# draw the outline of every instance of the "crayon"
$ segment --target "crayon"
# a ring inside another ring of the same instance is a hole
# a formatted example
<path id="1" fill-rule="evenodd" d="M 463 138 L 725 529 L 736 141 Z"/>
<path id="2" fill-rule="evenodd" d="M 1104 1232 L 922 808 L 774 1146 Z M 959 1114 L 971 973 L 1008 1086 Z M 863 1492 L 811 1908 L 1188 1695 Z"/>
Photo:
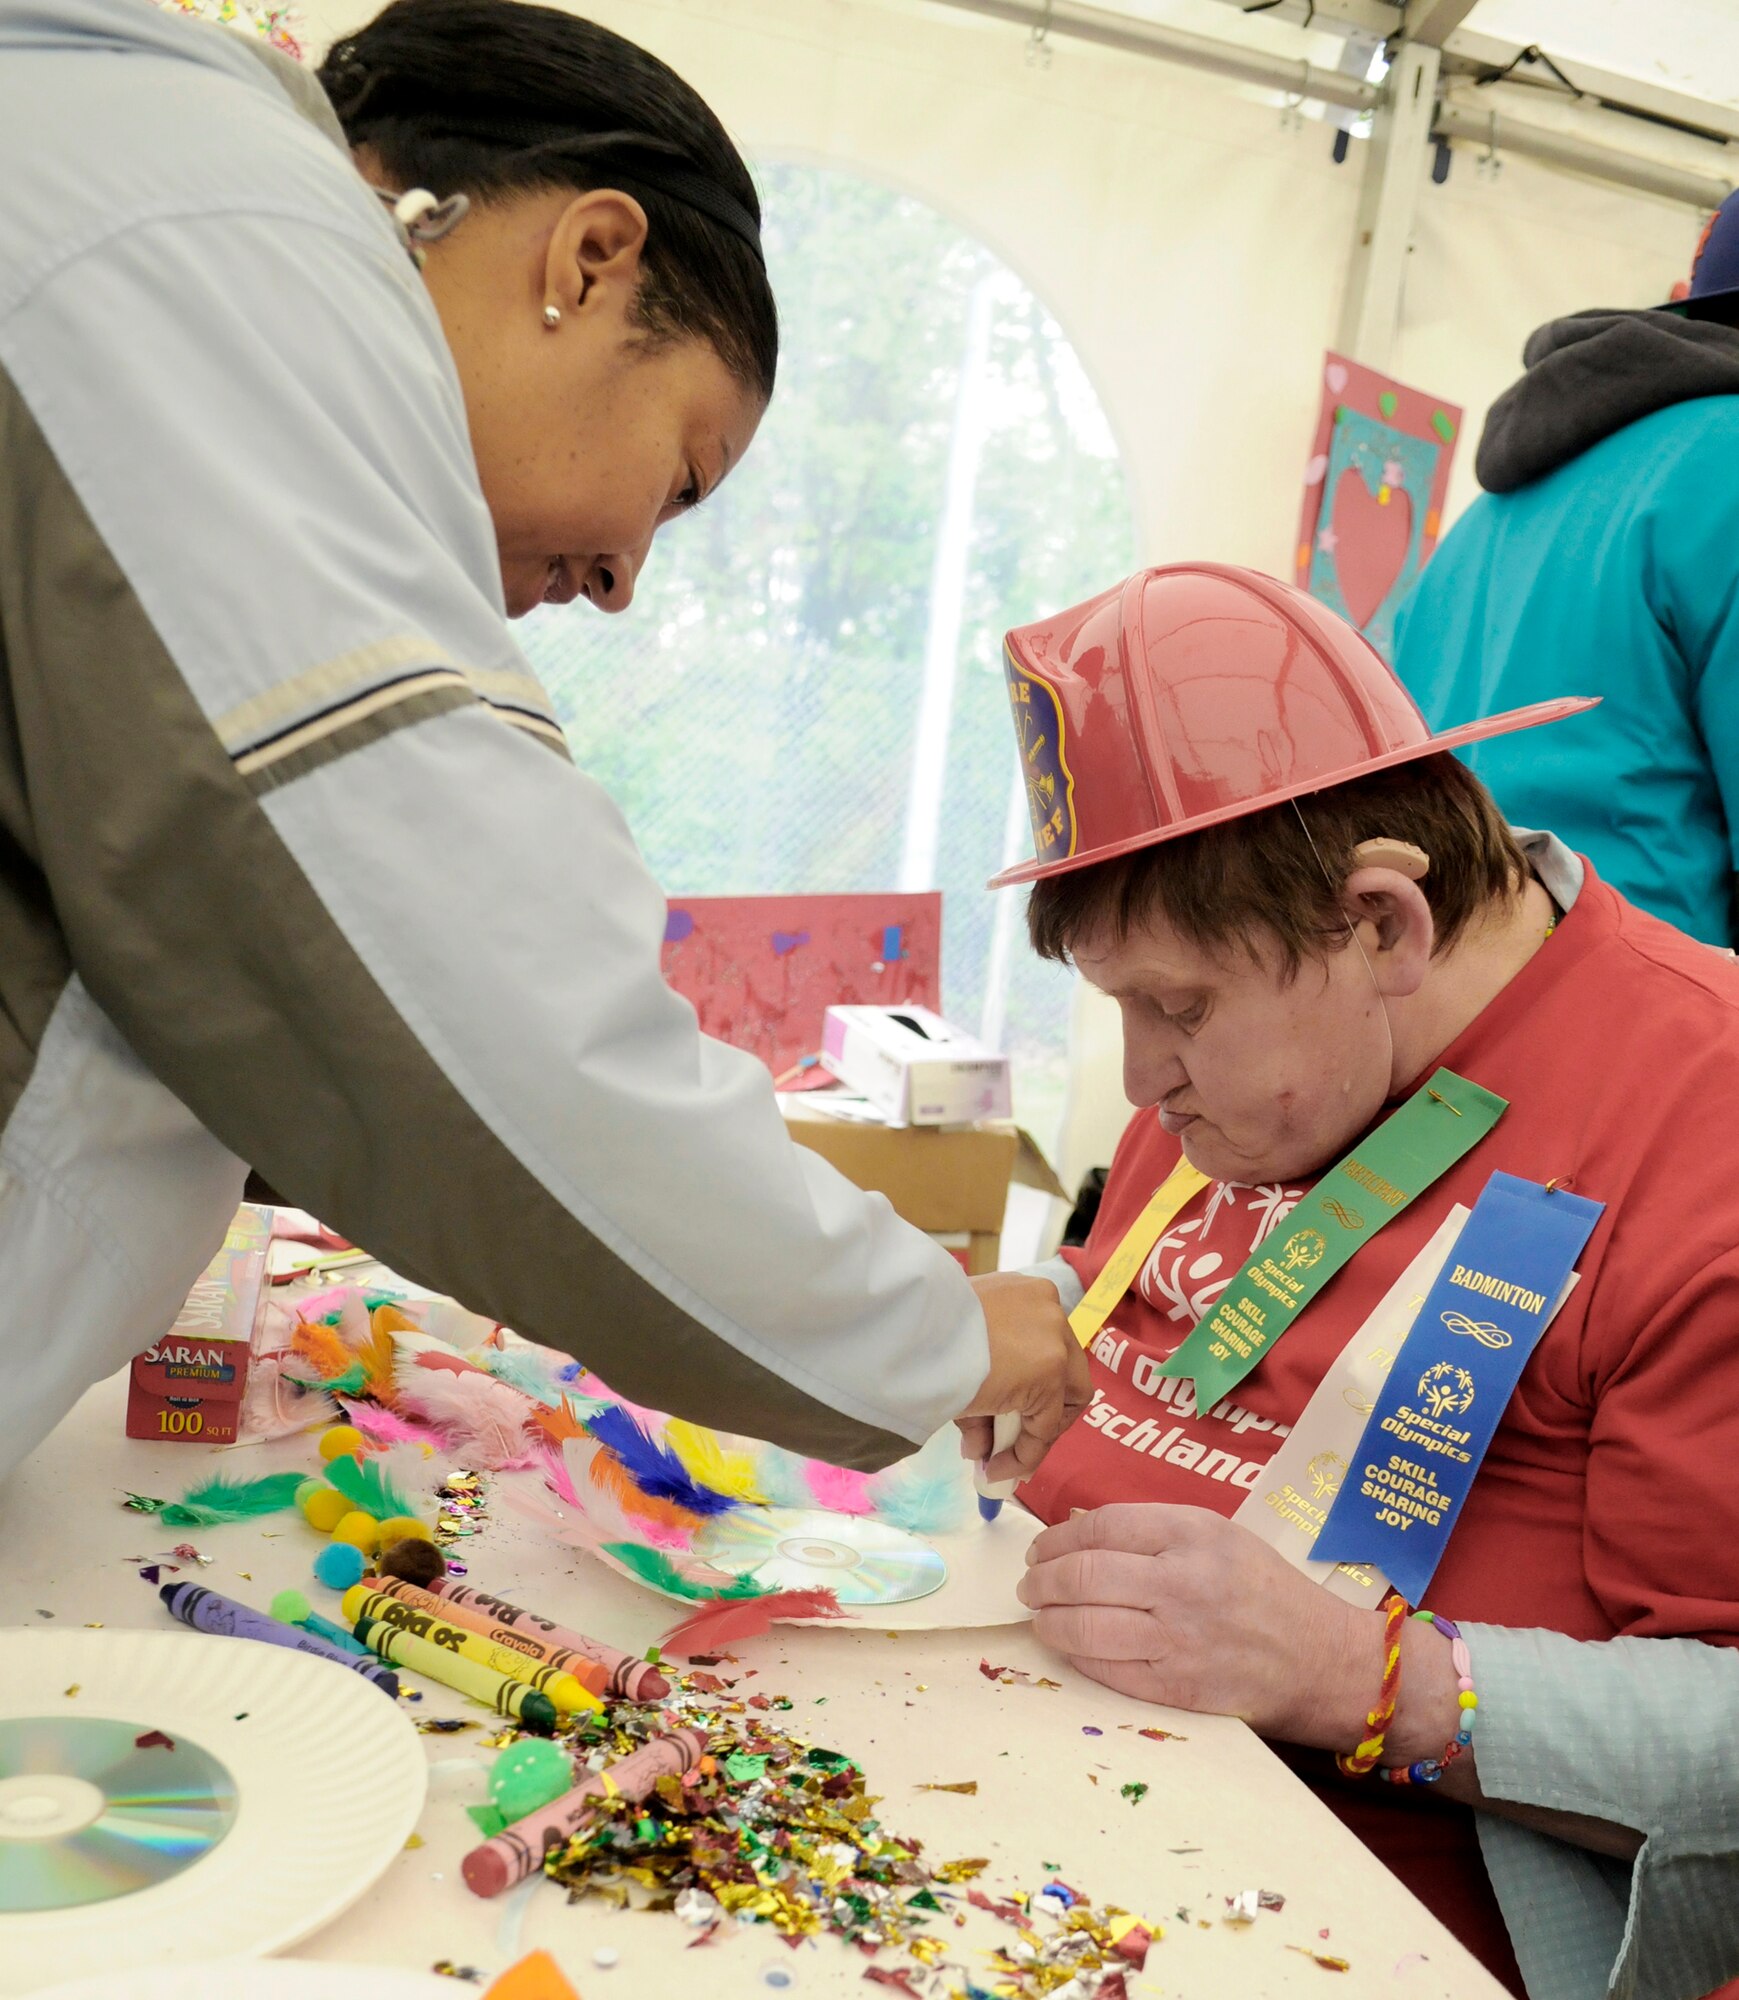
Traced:
<path id="1" fill-rule="evenodd" d="M 508 1827 L 504 1832 L 467 1853 L 461 1871 L 467 1884 L 478 1897 L 493 1897 L 539 1870 L 550 1851 L 565 1844 L 584 1828 L 600 1799 L 619 1795 L 633 1802 L 644 1799 L 664 1775 L 680 1776 L 695 1766 L 706 1753 L 707 1739 L 700 1730 L 682 1729 L 659 1735 L 603 1772 L 589 1774 L 575 1789 Z"/>
<path id="2" fill-rule="evenodd" d="M 311 1611 L 300 1622 L 304 1629 L 324 1639 L 341 1650 L 373 1658 L 369 1650 L 353 1637 L 350 1631 Z"/>
<path id="3" fill-rule="evenodd" d="M 596 1662 L 610 1674 L 606 1686 L 598 1691 L 636 1702 L 661 1702 L 670 1692 L 670 1681 L 646 1660 L 561 1625 L 527 1609 L 486 1594 L 446 1576 L 429 1586 L 431 1594 L 438 1595 L 453 1621 L 486 1631 L 500 1643 L 513 1643 L 527 1650 L 536 1643 L 541 1659 L 552 1657 L 544 1648 L 566 1649 Z"/>
<path id="4" fill-rule="evenodd" d="M 602 1704 L 575 1676 L 531 1659 L 516 1650 L 495 1646 L 485 1637 L 424 1612 L 386 1592 L 372 1590 L 362 1582 L 344 1594 L 342 1614 L 353 1623 L 364 1616 L 426 1640 L 447 1652 L 511 1679 L 521 1681 L 548 1697 L 563 1714 L 600 1709 Z"/>
<path id="5" fill-rule="evenodd" d="M 355 1635 L 383 1659 L 449 1687 L 542 1734 L 554 1734 L 560 1720 L 554 1703 L 544 1694 L 519 1681 L 468 1660 L 414 1634 L 365 1616 L 358 1620 Z"/>
<path id="6" fill-rule="evenodd" d="M 591 1693 L 601 1696 L 612 1691 L 610 1670 L 590 1654 L 547 1638 L 537 1638 L 494 1619 L 470 1606 L 449 1603 L 446 1598 L 401 1577 L 384 1575 L 364 1579 L 364 1587 L 388 1595 L 424 1614 L 483 1638 L 488 1644 L 524 1657 L 529 1663 L 569 1674 Z"/>
<path id="7" fill-rule="evenodd" d="M 349 1654 L 301 1628 L 279 1621 L 190 1581 L 160 1586 L 159 1594 L 168 1611 L 183 1623 L 206 1633 L 256 1640 L 286 1647 L 329 1660 L 358 1673 L 392 1699 L 398 1695 L 398 1677 L 376 1659 Z"/>

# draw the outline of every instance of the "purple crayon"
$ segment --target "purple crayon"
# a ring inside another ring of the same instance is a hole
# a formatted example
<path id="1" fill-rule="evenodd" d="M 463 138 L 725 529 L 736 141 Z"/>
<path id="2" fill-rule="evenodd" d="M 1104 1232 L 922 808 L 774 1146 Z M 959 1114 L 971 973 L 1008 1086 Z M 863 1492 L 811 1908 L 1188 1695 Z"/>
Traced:
<path id="1" fill-rule="evenodd" d="M 296 1626 L 279 1621 L 198 1584 L 190 1582 L 160 1585 L 159 1595 L 170 1613 L 189 1627 L 212 1634 L 249 1639 L 282 1646 L 327 1659 L 362 1675 L 391 1699 L 398 1696 L 398 1676 L 377 1657 L 362 1657 L 342 1650 Z"/>

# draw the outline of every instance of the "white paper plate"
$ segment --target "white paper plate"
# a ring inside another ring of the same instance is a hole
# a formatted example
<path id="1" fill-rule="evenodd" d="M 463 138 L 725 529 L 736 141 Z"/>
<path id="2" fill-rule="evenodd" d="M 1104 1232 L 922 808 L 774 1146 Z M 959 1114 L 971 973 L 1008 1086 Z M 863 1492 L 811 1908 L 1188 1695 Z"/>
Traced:
<path id="1" fill-rule="evenodd" d="M 264 1961 L 234 1958 L 206 1963 L 161 1967 L 151 1971 L 111 1972 L 51 1988 L 32 1996 L 32 2000 L 455 2000 L 455 1982 L 449 1978 L 379 1966 L 349 1966 L 312 1961 Z"/>
<path id="2" fill-rule="evenodd" d="M 102 1991 L 120 2000 L 123 1976 L 282 1949 L 318 1929 L 364 1895 L 402 1849 L 423 1807 L 428 1765 L 417 1732 L 392 1701 L 356 1673 L 287 1648 L 184 1631 L 0 1632 L 0 1716 L 74 1715 L 121 1720 L 194 1742 L 227 1767 L 239 1794 L 238 1816 L 226 1836 L 184 1872 L 129 1895 L 62 1910 L 6 1914 L 0 1921 L 0 1994 L 23 1994 L 95 1973 L 105 1973 Z M 249 1975 L 247 1995 L 269 1991 Z"/>

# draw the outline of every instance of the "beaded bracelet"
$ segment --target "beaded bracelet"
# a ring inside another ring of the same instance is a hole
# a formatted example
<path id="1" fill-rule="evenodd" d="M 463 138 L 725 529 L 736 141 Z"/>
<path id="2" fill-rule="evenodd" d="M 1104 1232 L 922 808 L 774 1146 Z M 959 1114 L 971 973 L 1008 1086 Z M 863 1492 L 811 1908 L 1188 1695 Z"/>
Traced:
<path id="1" fill-rule="evenodd" d="M 1471 1676 L 1471 1657 L 1458 1627 L 1449 1620 L 1424 1609 L 1413 1616 L 1435 1626 L 1451 1643 L 1451 1659 L 1457 1678 L 1460 1727 L 1439 1758 L 1416 1761 L 1409 1765 L 1383 1769 L 1379 1773 L 1381 1780 L 1393 1784 L 1430 1784 L 1438 1782 L 1449 1764 L 1471 1747 L 1473 1726 L 1478 1706 L 1478 1698 Z"/>
<path id="2" fill-rule="evenodd" d="M 1383 1642 L 1383 1674 L 1376 1703 L 1366 1716 L 1366 1733 L 1351 1754 L 1337 1754 L 1336 1763 L 1344 1775 L 1356 1777 L 1366 1775 L 1378 1764 L 1383 1750 L 1386 1731 L 1393 1718 L 1398 1697 L 1401 1647 L 1400 1643 L 1401 1627 L 1407 1615 L 1407 1605 L 1399 1595 L 1391 1595 L 1385 1606 L 1385 1630 Z"/>

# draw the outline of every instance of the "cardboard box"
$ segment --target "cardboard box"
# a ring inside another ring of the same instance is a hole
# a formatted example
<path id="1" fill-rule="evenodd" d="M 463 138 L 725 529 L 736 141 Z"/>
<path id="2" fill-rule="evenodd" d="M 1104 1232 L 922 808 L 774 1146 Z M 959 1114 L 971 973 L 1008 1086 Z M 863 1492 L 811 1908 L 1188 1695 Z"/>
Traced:
<path id="1" fill-rule="evenodd" d="M 847 1121 L 831 1117 L 806 1096 L 786 1095 L 780 1101 L 793 1139 L 820 1153 L 857 1186 L 884 1194 L 902 1218 L 940 1240 L 973 1276 L 996 1270 L 1004 1212 L 1011 1182 L 1029 1186 L 1060 1199 L 1067 1197 L 1031 1136 L 1010 1123 L 992 1123 L 947 1130 Z"/>
<path id="2" fill-rule="evenodd" d="M 128 1437 L 209 1444 L 235 1441 L 256 1326 L 268 1291 L 267 1262 L 274 1211 L 250 1204 L 238 1210 L 222 1247 L 193 1288 L 172 1329 L 132 1362 L 125 1433 Z"/>
<path id="3" fill-rule="evenodd" d="M 1011 1110 L 1009 1059 L 951 1024 L 929 1009 L 917 1006 L 830 1006 L 825 1014 L 821 1064 L 850 1089 L 862 1094 L 895 1125 L 933 1126 L 1009 1118 Z"/>

